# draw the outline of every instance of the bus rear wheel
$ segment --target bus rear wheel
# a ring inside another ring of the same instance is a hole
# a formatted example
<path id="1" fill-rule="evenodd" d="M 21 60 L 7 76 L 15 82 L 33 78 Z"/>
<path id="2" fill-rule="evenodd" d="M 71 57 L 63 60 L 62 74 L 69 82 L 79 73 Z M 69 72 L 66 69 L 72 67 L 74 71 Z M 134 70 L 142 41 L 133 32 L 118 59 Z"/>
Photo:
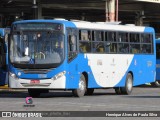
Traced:
<path id="1" fill-rule="evenodd" d="M 73 95 L 77 97 L 83 97 L 85 95 L 86 89 L 86 80 L 83 74 L 81 74 L 78 87 L 77 89 L 72 90 Z"/>
<path id="2" fill-rule="evenodd" d="M 131 94 L 133 87 L 133 78 L 131 74 L 132 73 L 128 73 L 126 78 L 126 82 L 124 87 L 116 87 L 115 90 L 116 94 L 122 94 L 127 95 Z"/>
<path id="3" fill-rule="evenodd" d="M 125 87 L 122 87 L 121 90 L 122 94 L 129 95 L 131 94 L 133 87 L 133 78 L 131 74 L 132 73 L 128 73 L 126 79 Z"/>
<path id="4" fill-rule="evenodd" d="M 30 96 L 36 98 L 40 96 L 41 92 L 39 89 L 28 89 L 28 92 Z"/>

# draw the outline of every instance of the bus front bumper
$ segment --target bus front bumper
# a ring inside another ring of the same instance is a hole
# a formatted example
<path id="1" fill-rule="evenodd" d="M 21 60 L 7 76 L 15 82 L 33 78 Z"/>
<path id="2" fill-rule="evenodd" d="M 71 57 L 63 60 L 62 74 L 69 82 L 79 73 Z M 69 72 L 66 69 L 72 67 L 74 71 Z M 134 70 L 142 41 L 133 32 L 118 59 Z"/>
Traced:
<path id="1" fill-rule="evenodd" d="M 9 87 L 12 88 L 43 88 L 48 89 L 46 88 L 51 89 L 65 89 L 66 85 L 66 78 L 67 77 L 63 76 L 55 80 L 51 79 L 41 79 L 37 80 L 33 79 L 35 80 L 31 79 L 25 79 L 15 78 L 11 76 L 9 76 Z"/>

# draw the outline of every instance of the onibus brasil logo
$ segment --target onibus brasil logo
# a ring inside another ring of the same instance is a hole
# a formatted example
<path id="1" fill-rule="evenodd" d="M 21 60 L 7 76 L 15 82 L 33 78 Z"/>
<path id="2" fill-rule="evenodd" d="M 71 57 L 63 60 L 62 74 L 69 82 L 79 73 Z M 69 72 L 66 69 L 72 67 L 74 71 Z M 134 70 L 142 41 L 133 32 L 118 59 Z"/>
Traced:
<path id="1" fill-rule="evenodd" d="M 23 106 L 26 107 L 35 107 L 35 105 L 33 105 L 33 98 L 31 97 L 26 97 L 25 99 L 25 103 L 27 103 Z"/>
<path id="2" fill-rule="evenodd" d="M 32 97 L 26 97 L 25 101 L 27 105 L 28 104 L 32 104 L 33 102 L 33 101 Z"/>

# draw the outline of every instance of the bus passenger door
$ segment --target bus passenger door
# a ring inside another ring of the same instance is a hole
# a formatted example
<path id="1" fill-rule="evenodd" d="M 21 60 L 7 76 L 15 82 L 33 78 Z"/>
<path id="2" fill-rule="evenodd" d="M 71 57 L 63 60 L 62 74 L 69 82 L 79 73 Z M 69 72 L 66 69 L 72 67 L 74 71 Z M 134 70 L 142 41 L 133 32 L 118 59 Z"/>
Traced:
<path id="1" fill-rule="evenodd" d="M 6 75 L 7 71 L 6 60 L 6 49 L 4 39 L 0 37 L 0 85 L 5 85 Z"/>
<path id="2" fill-rule="evenodd" d="M 77 88 L 78 86 L 78 80 L 74 80 L 77 79 L 78 79 L 78 62 L 76 61 L 77 53 L 78 53 L 77 50 L 77 33 L 75 29 L 69 28 L 67 30 L 67 48 L 68 64 L 68 68 L 69 76 L 67 77 L 70 77 L 66 80 L 68 80 L 67 85 L 67 87 L 72 88 Z"/>

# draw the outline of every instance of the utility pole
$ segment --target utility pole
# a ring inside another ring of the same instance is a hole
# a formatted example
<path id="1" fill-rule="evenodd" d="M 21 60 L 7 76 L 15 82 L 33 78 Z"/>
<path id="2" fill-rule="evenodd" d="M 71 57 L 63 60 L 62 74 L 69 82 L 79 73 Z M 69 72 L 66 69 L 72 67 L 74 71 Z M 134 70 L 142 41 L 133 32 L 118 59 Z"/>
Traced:
<path id="1" fill-rule="evenodd" d="M 106 0 L 106 21 L 113 22 L 115 22 L 115 8 L 116 10 L 115 4 L 115 0 Z"/>
<path id="2" fill-rule="evenodd" d="M 106 21 L 109 22 L 113 22 L 117 21 L 118 23 L 118 18 L 119 4 L 119 0 L 106 0 Z"/>
<path id="3" fill-rule="evenodd" d="M 32 8 L 33 14 L 33 19 L 38 19 L 38 8 L 36 0 L 33 0 L 33 4 Z"/>

